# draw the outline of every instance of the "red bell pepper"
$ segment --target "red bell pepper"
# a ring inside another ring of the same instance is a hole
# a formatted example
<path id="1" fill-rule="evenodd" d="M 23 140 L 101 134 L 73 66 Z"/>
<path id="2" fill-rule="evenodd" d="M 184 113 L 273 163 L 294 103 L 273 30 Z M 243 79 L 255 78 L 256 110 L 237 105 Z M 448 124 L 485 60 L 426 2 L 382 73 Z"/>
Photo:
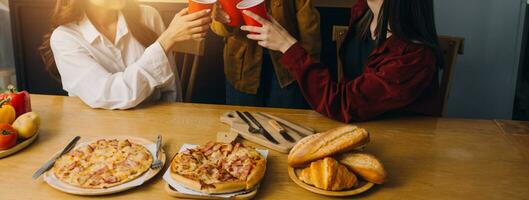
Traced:
<path id="1" fill-rule="evenodd" d="M 17 117 L 25 113 L 30 112 L 32 111 L 31 106 L 30 96 L 28 92 L 24 91 L 18 92 L 14 86 L 10 85 L 9 84 L 8 89 L 5 93 L 1 94 L 0 95 L 0 100 L 3 100 L 7 98 L 8 98 L 12 99 L 7 103 L 5 104 L 13 106 L 16 112 L 16 117 Z"/>

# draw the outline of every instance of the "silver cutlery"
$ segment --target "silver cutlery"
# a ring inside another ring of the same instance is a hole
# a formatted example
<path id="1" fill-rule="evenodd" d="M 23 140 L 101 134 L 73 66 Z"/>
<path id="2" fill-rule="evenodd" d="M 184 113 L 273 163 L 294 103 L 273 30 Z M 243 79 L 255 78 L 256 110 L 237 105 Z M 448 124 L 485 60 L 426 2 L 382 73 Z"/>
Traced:
<path id="1" fill-rule="evenodd" d="M 251 121 L 259 128 L 258 131 L 267 139 L 271 142 L 275 144 L 279 144 L 279 142 L 263 127 L 256 118 L 251 115 L 251 113 L 247 112 L 243 112 L 246 117 Z"/>
<path id="2" fill-rule="evenodd" d="M 249 126 L 248 131 L 251 133 L 260 133 L 258 129 L 254 128 L 251 122 L 239 111 L 235 111 L 236 113 L 239 117 L 240 118 Z"/>
<path id="3" fill-rule="evenodd" d="M 79 141 L 81 137 L 79 136 L 77 136 L 71 140 L 68 144 L 62 151 L 62 152 L 55 156 L 50 160 L 48 161 L 32 175 L 32 177 L 34 180 L 36 179 L 47 171 L 52 168 L 54 164 L 59 158 L 73 149 L 78 141 Z"/>
<path id="4" fill-rule="evenodd" d="M 151 165 L 151 169 L 155 169 L 163 166 L 163 164 L 161 160 L 159 158 L 159 154 L 161 150 L 162 138 L 162 136 L 160 135 L 158 135 L 156 143 L 156 146 L 155 159 Z"/>

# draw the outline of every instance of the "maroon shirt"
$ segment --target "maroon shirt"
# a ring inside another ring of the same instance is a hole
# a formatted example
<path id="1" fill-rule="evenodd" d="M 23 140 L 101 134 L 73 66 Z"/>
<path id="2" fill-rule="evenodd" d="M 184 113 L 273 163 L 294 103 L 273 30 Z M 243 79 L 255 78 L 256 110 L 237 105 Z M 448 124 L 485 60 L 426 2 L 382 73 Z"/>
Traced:
<path id="1" fill-rule="evenodd" d="M 412 113 L 439 116 L 441 112 L 438 76 L 435 52 L 430 48 L 421 44 L 409 43 L 392 36 L 371 53 L 363 72 L 360 76 L 353 80 L 338 83 L 333 81 L 327 67 L 313 60 L 299 43 L 291 47 L 283 56 L 280 62 L 287 68 L 297 81 L 304 96 L 314 110 L 326 116 L 343 122 L 362 121 L 372 119 L 385 113 Z M 366 0 L 359 0 L 352 8 L 350 27 L 354 25 L 365 13 L 368 9 Z M 344 66 L 348 67 L 359 67 L 357 66 Z"/>

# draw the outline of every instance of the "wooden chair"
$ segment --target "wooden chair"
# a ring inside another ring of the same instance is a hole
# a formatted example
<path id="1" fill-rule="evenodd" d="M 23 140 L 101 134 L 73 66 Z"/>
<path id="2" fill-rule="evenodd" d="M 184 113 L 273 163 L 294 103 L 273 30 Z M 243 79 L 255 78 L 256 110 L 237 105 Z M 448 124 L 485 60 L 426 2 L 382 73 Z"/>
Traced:
<path id="1" fill-rule="evenodd" d="M 440 87 L 440 91 L 442 99 L 442 107 L 443 115 L 447 114 L 446 113 L 447 107 L 447 103 L 449 96 L 452 83 L 452 78 L 454 69 L 457 62 L 458 55 L 464 54 L 464 38 L 460 37 L 446 36 L 440 36 L 439 39 L 440 44 L 440 48 L 443 54 L 444 58 L 444 63 L 445 67 L 443 68 Z"/>
<path id="2" fill-rule="evenodd" d="M 175 52 L 183 54 L 182 57 L 183 59 L 181 67 L 179 67 L 179 73 L 182 86 L 182 91 L 183 97 L 185 102 L 191 102 L 193 93 L 194 86 L 200 59 L 204 55 L 205 47 L 205 38 L 200 40 L 190 40 L 179 43 L 175 45 Z"/>
<path id="3" fill-rule="evenodd" d="M 444 65 L 440 82 L 440 91 L 442 98 L 442 107 L 443 115 L 447 114 L 446 113 L 446 104 L 449 97 L 449 92 L 451 87 L 454 68 L 457 62 L 458 55 L 462 55 L 464 52 L 464 38 L 460 37 L 448 36 L 440 36 L 439 39 L 440 44 L 440 48 L 443 54 L 444 58 Z M 339 50 L 344 40 L 348 30 L 348 26 L 333 26 L 333 34 L 332 40 L 336 42 L 337 50 L 339 56 Z M 339 81 L 343 81 L 343 65 L 338 55 L 337 60 L 338 65 L 337 70 L 337 77 Z"/>

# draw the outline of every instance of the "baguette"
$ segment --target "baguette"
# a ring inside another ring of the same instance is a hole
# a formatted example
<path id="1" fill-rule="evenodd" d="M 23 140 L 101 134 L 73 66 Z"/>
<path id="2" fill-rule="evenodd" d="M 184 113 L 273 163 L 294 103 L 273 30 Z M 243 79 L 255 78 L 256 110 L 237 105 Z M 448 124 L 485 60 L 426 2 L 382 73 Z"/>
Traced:
<path id="1" fill-rule="evenodd" d="M 387 174 L 381 162 L 376 158 L 372 155 L 364 153 L 346 153 L 338 156 L 338 162 L 346 166 L 346 167 L 365 180 L 372 183 L 381 184 L 386 181 Z"/>
<path id="2" fill-rule="evenodd" d="M 353 188 L 357 183 L 357 179 L 355 175 L 351 172 L 343 165 L 339 163 L 334 159 L 330 157 L 325 158 L 311 163 L 309 167 L 303 169 L 299 175 L 299 179 L 304 182 L 308 184 L 324 190 L 333 191 L 338 191 Z"/>
<path id="3" fill-rule="evenodd" d="M 292 149 L 288 157 L 288 164 L 293 167 L 300 167 L 306 165 L 312 161 L 319 160 L 332 155 L 349 151 L 362 146 L 369 142 L 369 134 L 365 129 L 359 128 L 356 126 L 349 125 L 329 130 L 325 132 L 309 136 L 298 142 Z"/>

